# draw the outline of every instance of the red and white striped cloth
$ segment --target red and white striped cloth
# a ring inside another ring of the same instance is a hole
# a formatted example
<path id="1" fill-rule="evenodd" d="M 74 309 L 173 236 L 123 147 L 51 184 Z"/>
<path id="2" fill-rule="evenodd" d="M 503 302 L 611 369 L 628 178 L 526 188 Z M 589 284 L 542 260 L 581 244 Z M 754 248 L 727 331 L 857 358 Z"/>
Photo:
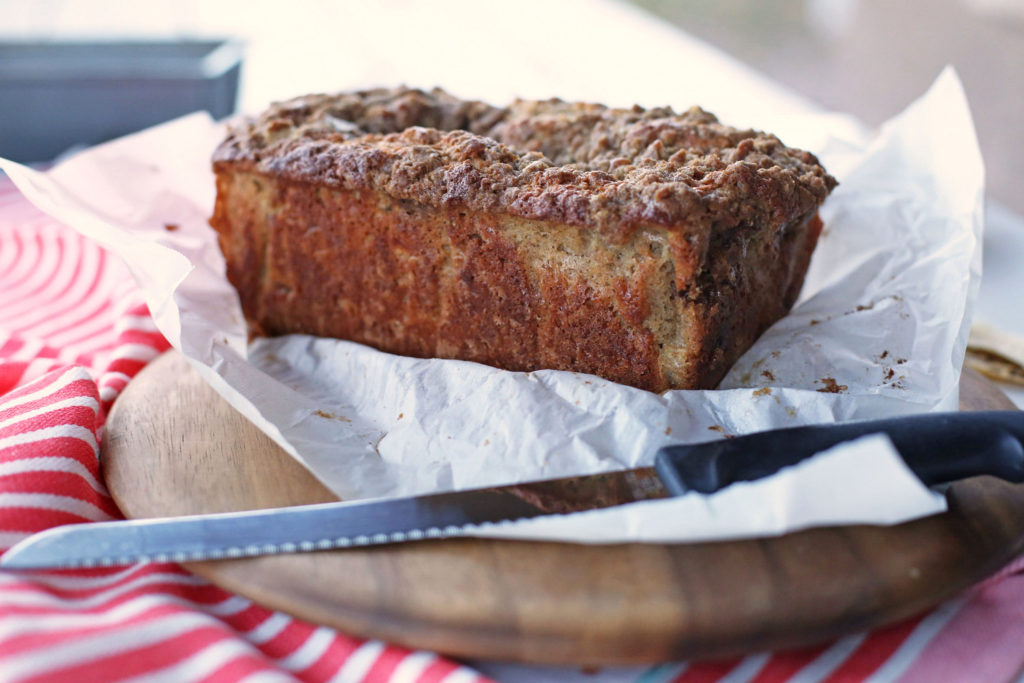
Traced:
<path id="1" fill-rule="evenodd" d="M 97 435 L 108 409 L 130 378 L 168 346 L 153 324 L 124 266 L 97 246 L 37 211 L 0 175 L 0 551 L 34 532 L 60 524 L 114 518 L 120 515 L 99 477 Z M 220 589 L 172 564 L 150 564 L 118 569 L 20 573 L 0 572 L 0 681 L 395 681 L 460 683 L 486 680 L 479 673 L 438 656 L 348 636 L 272 611 Z M 800 652 L 755 655 L 723 662 L 677 664 L 594 674 L 593 679 L 651 683 L 719 680 L 768 682 L 893 680 L 926 681 L 1005 681 L 1020 677 L 1024 658 L 1024 562 L 1018 561 L 989 581 L 925 615 L 898 625 Z M 481 664 L 483 669 L 510 681 L 579 679 L 579 672 Z"/>

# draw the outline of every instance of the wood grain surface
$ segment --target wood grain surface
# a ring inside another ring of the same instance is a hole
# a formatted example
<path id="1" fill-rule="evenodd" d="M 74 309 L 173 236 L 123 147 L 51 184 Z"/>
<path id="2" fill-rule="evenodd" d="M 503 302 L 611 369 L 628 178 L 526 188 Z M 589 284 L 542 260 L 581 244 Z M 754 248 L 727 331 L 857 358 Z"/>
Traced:
<path id="1" fill-rule="evenodd" d="M 856 526 L 814 529 L 769 539 L 696 544 L 587 546 L 556 543 L 462 539 L 186 565 L 195 573 L 265 605 L 357 635 L 460 656 L 538 663 L 605 665 L 711 657 L 807 645 L 907 618 L 949 597 L 991 573 L 1024 549 L 1024 488 L 980 476 L 951 487 L 948 513 L 892 527 Z M 147 367 L 129 384 L 108 418 L 102 454 L 107 486 L 127 517 L 136 518 L 228 511 L 330 501 L 336 497 L 211 390 L 178 354 L 170 352 Z M 1015 409 L 997 389 L 969 372 L 961 384 L 962 409 Z"/>

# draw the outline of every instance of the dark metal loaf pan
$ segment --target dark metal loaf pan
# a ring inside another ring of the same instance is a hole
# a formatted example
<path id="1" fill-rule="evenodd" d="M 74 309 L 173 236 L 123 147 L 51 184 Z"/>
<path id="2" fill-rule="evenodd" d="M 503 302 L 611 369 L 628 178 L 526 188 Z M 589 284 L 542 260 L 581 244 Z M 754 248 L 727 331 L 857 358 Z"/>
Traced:
<path id="1" fill-rule="evenodd" d="M 235 112 L 243 51 L 240 43 L 232 40 L 177 40 L 157 42 L 0 42 L 0 156 L 23 162 L 48 161 L 72 147 L 99 143 L 200 109 L 219 119 Z"/>

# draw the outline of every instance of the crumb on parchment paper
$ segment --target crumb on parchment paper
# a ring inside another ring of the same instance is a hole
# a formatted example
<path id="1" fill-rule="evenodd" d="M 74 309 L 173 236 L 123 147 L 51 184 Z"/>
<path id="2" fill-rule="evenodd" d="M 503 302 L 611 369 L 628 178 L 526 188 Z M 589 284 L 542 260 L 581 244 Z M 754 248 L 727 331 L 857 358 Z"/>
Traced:
<path id="1" fill-rule="evenodd" d="M 816 391 L 823 393 L 842 393 L 848 390 L 848 385 L 839 385 L 833 377 L 824 377 L 816 381 L 816 383 L 820 383 L 824 386 Z"/>
<path id="2" fill-rule="evenodd" d="M 351 422 L 351 420 L 344 416 L 335 414 L 321 409 L 317 409 L 314 413 L 320 417 L 327 419 L 335 420 L 343 422 Z"/>

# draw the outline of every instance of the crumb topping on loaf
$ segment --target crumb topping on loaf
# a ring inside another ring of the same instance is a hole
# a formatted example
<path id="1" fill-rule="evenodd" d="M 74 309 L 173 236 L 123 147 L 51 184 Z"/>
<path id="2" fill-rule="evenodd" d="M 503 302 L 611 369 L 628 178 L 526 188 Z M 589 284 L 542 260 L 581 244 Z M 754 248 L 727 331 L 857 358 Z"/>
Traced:
<path id="1" fill-rule="evenodd" d="M 504 108 L 458 99 L 439 89 L 428 91 L 397 87 L 333 95 L 312 95 L 274 104 L 264 115 L 236 126 L 214 155 L 214 165 L 230 163 L 291 180 L 354 189 L 370 189 L 437 207 L 462 205 L 469 210 L 504 213 L 526 219 L 551 220 L 596 228 L 613 238 L 625 239 L 635 227 L 652 224 L 697 235 L 697 241 L 706 243 L 717 232 L 745 225 L 784 225 L 815 210 L 837 183 L 811 153 L 787 147 L 774 136 L 751 130 L 739 130 L 720 124 L 713 115 L 696 107 L 679 114 L 668 108 L 615 109 L 596 104 L 569 103 L 559 100 L 517 101 Z"/>

